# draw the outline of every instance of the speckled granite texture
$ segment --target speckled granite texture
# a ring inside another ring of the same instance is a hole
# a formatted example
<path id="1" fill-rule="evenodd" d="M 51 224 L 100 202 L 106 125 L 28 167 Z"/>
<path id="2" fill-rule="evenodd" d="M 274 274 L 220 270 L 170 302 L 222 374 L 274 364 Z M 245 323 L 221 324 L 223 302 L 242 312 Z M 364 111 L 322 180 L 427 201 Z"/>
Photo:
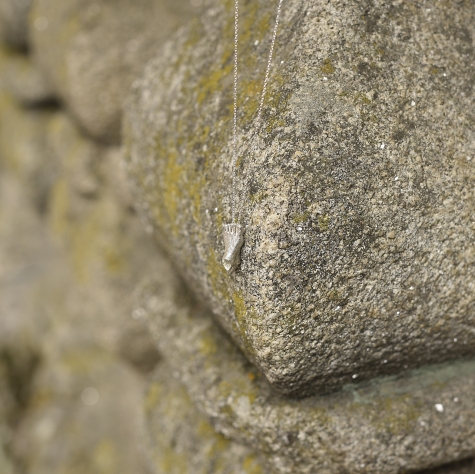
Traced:
<path id="1" fill-rule="evenodd" d="M 475 353 L 474 183 L 474 56 L 475 10 L 471 2 L 425 1 L 364 2 L 358 1 L 307 2 L 287 0 L 284 7 L 264 110 L 262 130 L 255 139 L 253 128 L 277 2 L 257 1 L 242 5 L 239 89 L 239 156 L 237 186 L 243 206 L 242 223 L 246 226 L 241 267 L 229 277 L 221 265 L 223 224 L 230 220 L 233 22 L 233 7 L 230 1 L 212 10 L 191 28 L 181 32 L 147 68 L 142 80 L 136 82 L 126 113 L 125 139 L 130 175 L 135 181 L 139 206 L 194 291 L 211 307 L 215 315 L 251 360 L 282 393 L 300 395 L 332 390 L 352 381 L 352 376 L 362 380 L 431 362 L 439 362 Z"/>
<path id="2" fill-rule="evenodd" d="M 246 444 L 266 459 L 274 472 L 280 474 L 336 474 L 401 474 L 439 465 L 475 455 L 475 361 L 466 361 L 409 371 L 405 375 L 375 379 L 369 383 L 347 385 L 338 393 L 299 400 L 292 400 L 279 396 L 236 347 L 214 323 L 207 310 L 194 301 L 178 279 L 174 278 L 165 262 L 157 266 L 157 280 L 144 284 L 137 292 L 137 306 L 134 316 L 147 321 L 160 350 L 166 357 L 174 374 L 182 381 L 191 398 L 219 431 L 231 439 Z"/>

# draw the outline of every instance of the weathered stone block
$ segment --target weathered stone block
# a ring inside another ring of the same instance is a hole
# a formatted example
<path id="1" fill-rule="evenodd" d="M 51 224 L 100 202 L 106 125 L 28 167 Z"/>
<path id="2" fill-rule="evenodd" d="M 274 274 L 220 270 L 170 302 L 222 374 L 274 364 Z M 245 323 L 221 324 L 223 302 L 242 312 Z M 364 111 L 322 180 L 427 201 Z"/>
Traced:
<path id="1" fill-rule="evenodd" d="M 340 392 L 298 400 L 289 400 L 277 394 L 263 376 L 248 362 L 240 351 L 213 322 L 207 310 L 194 301 L 166 265 L 157 263 L 157 280 L 144 286 L 137 294 L 138 303 L 134 316 L 147 320 L 161 353 L 165 355 L 171 369 L 184 385 L 191 398 L 219 431 L 231 439 L 249 446 L 258 454 L 263 455 L 276 473 L 363 474 L 402 474 L 467 458 L 475 454 L 475 362 L 470 360 L 409 371 L 400 376 L 379 378 L 368 383 L 348 384 Z"/>
<path id="2" fill-rule="evenodd" d="M 31 2 L 31 0 L 0 0 L 0 38 L 11 46 L 23 49 L 27 46 L 28 40 L 28 30 L 27 17 Z"/>
<path id="3" fill-rule="evenodd" d="M 180 0 L 177 5 L 161 0 L 142 0 L 134 2 L 123 0 L 112 2 L 105 0 L 35 0 L 30 17 L 30 29 L 33 52 L 45 74 L 80 125 L 93 137 L 103 141 L 118 143 L 120 139 L 122 104 L 131 84 L 149 58 L 155 55 L 160 46 L 181 23 L 193 15 L 195 10 L 188 1 Z"/>
<path id="4" fill-rule="evenodd" d="M 160 364 L 149 383 L 144 403 L 144 415 L 146 426 L 146 446 L 148 454 L 157 474 L 262 474 L 270 472 L 268 467 L 263 464 L 252 452 L 249 448 L 229 440 L 215 430 L 206 417 L 200 413 L 179 381 L 173 378 L 166 364 Z"/>
<path id="5" fill-rule="evenodd" d="M 144 210 L 162 245 L 166 248 L 197 295 L 211 307 L 216 317 L 273 385 L 285 394 L 301 395 L 332 390 L 348 383 L 427 364 L 475 354 L 474 179 L 474 59 L 475 11 L 471 2 L 435 2 L 422 6 L 419 2 L 301 1 L 289 0 L 284 4 L 260 133 L 254 135 L 254 124 L 276 10 L 276 2 L 252 2 L 242 6 L 238 114 L 239 135 L 236 191 L 246 233 L 239 270 L 228 276 L 221 263 L 223 225 L 230 221 L 233 195 L 231 161 L 233 33 L 233 7 L 231 1 L 211 10 L 197 24 L 175 36 L 136 84 L 126 114 L 125 138 L 130 173 L 136 184 L 138 207 Z"/>

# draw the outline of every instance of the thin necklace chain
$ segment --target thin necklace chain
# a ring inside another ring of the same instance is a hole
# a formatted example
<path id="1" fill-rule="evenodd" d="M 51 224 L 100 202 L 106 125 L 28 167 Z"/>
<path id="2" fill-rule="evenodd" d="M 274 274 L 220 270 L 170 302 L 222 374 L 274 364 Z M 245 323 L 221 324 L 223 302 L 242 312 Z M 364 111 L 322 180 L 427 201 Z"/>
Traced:
<path id="1" fill-rule="evenodd" d="M 234 72 L 233 95 L 233 130 L 232 153 L 233 157 L 232 162 L 232 190 L 231 213 L 231 222 L 236 222 L 236 168 L 238 156 L 237 149 L 237 100 L 238 78 L 238 51 L 239 29 L 239 0 L 235 0 L 235 20 L 234 24 L 235 28 L 234 41 Z M 281 7 L 284 0 L 279 0 L 276 18 L 266 70 L 261 96 L 257 113 L 255 135 L 256 136 L 259 131 L 261 124 L 262 114 L 265 97 L 269 79 L 271 65 L 281 13 Z"/>

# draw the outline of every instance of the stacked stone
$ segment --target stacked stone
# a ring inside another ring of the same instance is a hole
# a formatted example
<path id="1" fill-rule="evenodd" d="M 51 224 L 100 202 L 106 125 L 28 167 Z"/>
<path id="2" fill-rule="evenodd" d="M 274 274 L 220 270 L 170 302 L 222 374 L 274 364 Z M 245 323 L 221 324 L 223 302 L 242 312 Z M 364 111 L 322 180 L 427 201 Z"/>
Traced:
<path id="1" fill-rule="evenodd" d="M 241 7 L 238 95 L 239 157 L 235 171 L 232 167 L 234 9 L 231 1 L 216 5 L 186 30 L 179 32 L 147 66 L 142 78 L 134 83 L 124 122 L 127 170 L 134 183 L 136 199 L 148 224 L 197 300 L 183 303 L 183 290 L 163 278 L 145 287 L 137 311 L 147 319 L 160 349 L 198 407 L 230 439 L 250 445 L 261 458 L 264 473 L 391 473 L 414 472 L 473 456 L 475 449 L 474 193 L 474 97 L 475 12 L 471 3 L 433 2 L 285 1 L 260 128 L 254 127 L 278 2 L 253 1 Z M 245 235 L 240 267 L 230 275 L 222 266 L 223 230 L 234 208 L 241 206 Z M 236 170 L 236 192 L 231 189 Z M 211 314 L 224 331 L 217 330 Z"/>
<path id="2" fill-rule="evenodd" d="M 113 5 L 108 2 L 25 2 L 5 0 L 0 3 L 0 97 L 0 435 L 0 472 L 41 474 L 118 473 L 128 474 L 155 472 L 143 450 L 141 408 L 146 377 L 160 359 L 156 347 L 142 322 L 132 318 L 133 288 L 144 275 L 161 270 L 156 248 L 133 210 L 127 183 L 121 166 L 120 127 L 122 102 L 133 79 L 163 38 L 194 14 L 194 7 L 180 10 L 177 6 L 148 0 L 136 12 L 130 2 Z M 159 43 L 151 44 L 151 32 Z M 156 25 L 156 14 L 163 24 Z"/>
<path id="3" fill-rule="evenodd" d="M 462 2 L 285 2 L 260 133 L 255 136 L 253 126 L 277 3 L 259 0 L 242 4 L 239 89 L 240 156 L 237 185 L 242 197 L 246 231 L 239 269 L 228 275 L 221 264 L 222 230 L 230 215 L 233 28 L 233 2 L 216 2 L 203 9 L 198 0 L 0 0 L 0 294 L 0 447 L 0 472 L 42 474 L 113 474 L 406 473 L 437 467 L 431 474 L 465 474 L 474 473 L 475 437 L 475 361 L 473 197 L 475 142 L 473 135 L 475 23 L 473 7 Z"/>

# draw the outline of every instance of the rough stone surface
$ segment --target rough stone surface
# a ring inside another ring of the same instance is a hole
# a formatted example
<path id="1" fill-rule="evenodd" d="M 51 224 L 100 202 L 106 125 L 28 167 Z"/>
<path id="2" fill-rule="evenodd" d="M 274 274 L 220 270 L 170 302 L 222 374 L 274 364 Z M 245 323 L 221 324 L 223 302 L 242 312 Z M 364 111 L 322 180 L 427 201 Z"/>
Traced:
<path id="1" fill-rule="evenodd" d="M 30 6 L 32 0 L 0 0 L 0 38 L 9 45 L 18 48 L 23 49 L 27 46 L 28 40 L 28 23 L 27 19 Z"/>
<path id="2" fill-rule="evenodd" d="M 136 316 L 147 320 L 160 349 L 200 410 L 210 418 L 217 430 L 230 438 L 248 445 L 267 458 L 276 473 L 357 474 L 361 473 L 390 474 L 412 472 L 475 455 L 475 362 L 471 360 L 410 371 L 397 377 L 385 377 L 366 383 L 346 385 L 341 392 L 298 400 L 290 400 L 276 394 L 265 378 L 250 365 L 238 349 L 213 322 L 207 310 L 188 297 L 182 284 L 163 268 L 153 283 L 144 284 L 137 296 Z"/>
<path id="3" fill-rule="evenodd" d="M 127 107 L 125 133 L 130 175 L 135 179 L 138 200 L 158 238 L 189 283 L 247 355 L 282 393 L 300 395 L 332 390 L 352 381 L 353 376 L 360 380 L 475 353 L 474 197 L 474 57 L 475 11 L 471 2 L 285 1 L 264 109 L 262 129 L 256 136 L 253 128 L 277 2 L 250 2 L 242 7 L 239 85 L 239 157 L 236 182 L 237 206 L 241 205 L 245 237 L 239 270 L 229 276 L 221 266 L 223 225 L 231 219 L 231 164 L 233 9 L 231 1 L 213 9 L 191 28 L 178 34 L 161 55 L 149 64 Z"/>
<path id="4" fill-rule="evenodd" d="M 156 54 L 164 40 L 183 22 L 190 18 L 198 8 L 192 7 L 188 1 L 141 0 L 134 2 L 123 0 L 113 2 L 106 0 L 71 0 L 60 2 L 53 0 L 35 0 L 30 17 L 32 50 L 37 61 L 61 98 L 81 126 L 93 137 L 104 141 L 118 143 L 120 138 L 122 103 L 132 82 L 142 69 L 148 59 Z"/>
<path id="5" fill-rule="evenodd" d="M 17 458 L 21 460 L 26 472 L 38 474 L 90 474 L 143 473 L 148 472 L 141 452 L 137 449 L 140 433 L 137 410 L 141 400 L 143 382 L 132 369 L 112 358 L 110 354 L 96 347 L 78 347 L 77 341 L 71 340 L 69 347 L 63 347 L 61 353 L 52 358 L 37 375 L 31 401 L 13 441 L 13 449 Z"/>
<path id="6" fill-rule="evenodd" d="M 17 423 L 21 412 L 28 400 L 31 378 L 39 362 L 41 342 L 37 335 L 44 334 L 45 319 L 32 302 L 32 296 L 36 291 L 36 284 L 47 269 L 55 268 L 51 250 L 39 224 L 39 219 L 23 191 L 23 184 L 13 176 L 6 173 L 3 168 L 0 179 L 0 312 L 1 320 L 0 343 L 0 419 L 12 426 Z"/>
<path id="7" fill-rule="evenodd" d="M 148 451 L 156 474 L 182 474 L 186 473 L 201 474 L 260 474 L 269 473 L 268 468 L 254 455 L 250 449 L 226 439 L 222 434 L 216 432 L 206 417 L 199 412 L 182 385 L 173 378 L 166 366 L 161 364 L 157 369 L 147 389 L 144 405 L 147 428 L 146 434 Z"/>
<path id="8" fill-rule="evenodd" d="M 57 165 L 52 155 L 48 153 L 48 147 L 46 137 L 48 124 L 54 114 L 52 110 L 40 108 L 27 111 L 18 108 L 13 98 L 1 90 L 0 95 L 0 157 L 4 170 L 13 174 L 24 186 L 25 192 L 40 212 L 44 212 L 50 189 L 56 177 Z"/>

